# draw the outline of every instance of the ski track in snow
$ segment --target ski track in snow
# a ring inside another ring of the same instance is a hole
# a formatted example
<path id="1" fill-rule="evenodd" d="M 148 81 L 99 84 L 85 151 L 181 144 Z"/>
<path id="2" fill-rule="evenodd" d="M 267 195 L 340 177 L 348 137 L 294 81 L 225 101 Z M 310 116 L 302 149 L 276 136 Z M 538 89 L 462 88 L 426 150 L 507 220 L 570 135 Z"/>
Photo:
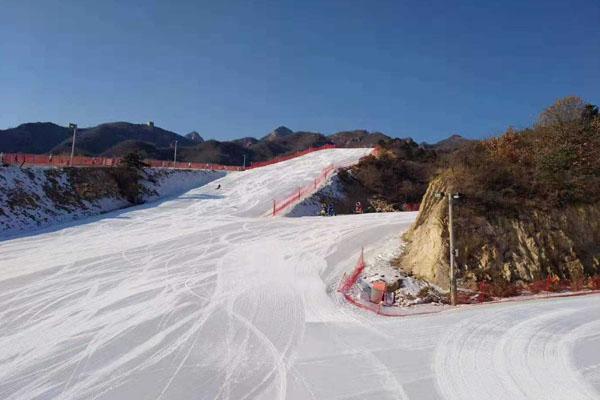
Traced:
<path id="1" fill-rule="evenodd" d="M 591 296 L 472 307 L 422 317 L 386 318 L 370 314 L 345 303 L 335 290 L 343 273 L 352 270 L 362 246 L 373 246 L 379 238 L 407 230 L 417 213 L 370 214 L 337 217 L 267 218 L 273 197 L 279 199 L 314 179 L 327 164 L 349 164 L 368 152 L 364 149 L 324 150 L 283 163 L 227 176 L 161 204 L 137 207 L 50 231 L 0 242 L 0 399 L 355 399 L 373 397 L 380 399 L 600 399 L 600 297 Z"/>

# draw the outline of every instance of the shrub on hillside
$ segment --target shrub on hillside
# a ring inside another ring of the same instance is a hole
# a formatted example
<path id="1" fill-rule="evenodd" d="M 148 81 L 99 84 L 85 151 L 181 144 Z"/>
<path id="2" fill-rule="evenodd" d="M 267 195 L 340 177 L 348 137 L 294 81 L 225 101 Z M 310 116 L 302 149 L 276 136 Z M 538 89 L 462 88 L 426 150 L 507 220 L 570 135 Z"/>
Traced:
<path id="1" fill-rule="evenodd" d="M 134 153 L 129 153 L 123 157 L 118 167 L 110 170 L 117 184 L 120 194 L 132 204 L 139 204 L 143 202 L 143 187 L 141 184 L 141 180 L 144 175 L 143 168 L 148 166 L 143 160 L 139 153 L 133 152 Z"/>
<path id="2" fill-rule="evenodd" d="M 600 201 L 600 120 L 597 107 L 587 104 L 577 98 L 566 98 L 558 101 L 541 114 L 539 123 L 533 127 L 519 131 L 511 128 L 502 136 L 466 146 L 451 156 L 445 175 L 452 187 L 460 188 L 472 205 L 491 211 L 514 211 L 524 207 L 543 209 L 555 208 L 577 203 L 594 203 Z"/>
<path id="3" fill-rule="evenodd" d="M 141 154 L 137 152 L 131 152 L 122 157 L 120 165 L 128 169 L 138 171 L 138 172 L 149 166 L 147 163 L 145 163 Z"/>
<path id="4" fill-rule="evenodd" d="M 412 140 L 406 139 L 396 139 L 388 141 L 382 141 L 379 145 L 379 157 L 370 156 L 363 158 L 359 163 L 351 169 L 352 177 L 372 195 L 392 205 L 396 210 L 401 210 L 403 204 L 420 202 L 425 192 L 436 165 L 438 158 L 435 150 L 422 147 Z"/>

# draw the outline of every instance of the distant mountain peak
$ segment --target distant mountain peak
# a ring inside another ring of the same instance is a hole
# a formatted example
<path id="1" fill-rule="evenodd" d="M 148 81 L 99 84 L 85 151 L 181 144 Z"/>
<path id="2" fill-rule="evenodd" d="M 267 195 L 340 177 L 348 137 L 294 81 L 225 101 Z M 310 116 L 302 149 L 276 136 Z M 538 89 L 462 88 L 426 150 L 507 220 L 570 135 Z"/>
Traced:
<path id="1" fill-rule="evenodd" d="M 467 139 L 462 136 L 458 134 L 452 134 L 451 136 L 436 143 L 430 146 L 436 149 L 443 151 L 453 151 L 472 141 Z"/>
<path id="2" fill-rule="evenodd" d="M 193 142 L 200 143 L 204 142 L 204 140 L 200 134 L 196 131 L 193 131 L 185 135 L 185 137 L 193 141 Z"/>
<path id="3" fill-rule="evenodd" d="M 281 137 L 288 136 L 294 133 L 292 130 L 284 126 L 279 126 L 271 132 L 264 137 L 263 136 L 263 140 L 274 140 Z"/>
<path id="4" fill-rule="evenodd" d="M 17 126 L 17 128 L 32 127 L 30 126 L 37 127 L 60 127 L 60 126 L 52 122 L 26 122 L 28 123 L 24 123 Z"/>
<path id="5" fill-rule="evenodd" d="M 293 131 L 287 127 L 285 126 L 279 126 L 272 132 L 282 135 L 288 135 L 293 133 Z"/>

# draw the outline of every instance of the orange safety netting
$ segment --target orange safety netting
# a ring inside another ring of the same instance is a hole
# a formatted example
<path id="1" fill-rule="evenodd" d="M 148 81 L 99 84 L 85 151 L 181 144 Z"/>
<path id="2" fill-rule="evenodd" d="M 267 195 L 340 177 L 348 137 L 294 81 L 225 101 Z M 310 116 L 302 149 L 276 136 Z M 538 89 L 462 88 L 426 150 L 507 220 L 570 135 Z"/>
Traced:
<path id="1" fill-rule="evenodd" d="M 72 160 L 70 156 L 64 155 L 28 154 L 26 153 L 0 153 L 1 157 L 0 162 L 7 164 L 22 165 L 54 166 L 61 167 L 69 166 L 78 167 L 112 167 L 117 166 L 121 163 L 121 158 L 115 157 L 98 157 L 74 156 Z M 183 162 L 178 162 L 148 159 L 143 161 L 153 168 L 166 168 L 189 169 L 239 171 L 245 170 L 242 166 L 234 166 L 211 163 Z M 325 145 L 321 147 L 312 147 L 305 150 L 263 162 L 253 163 L 245 169 L 252 169 L 277 163 L 301 156 L 316 151 L 335 148 L 335 145 Z"/>
<path id="2" fill-rule="evenodd" d="M 324 169 L 317 178 L 315 178 L 313 182 L 303 187 L 299 188 L 290 195 L 285 199 L 277 201 L 273 199 L 273 208 L 272 215 L 274 216 L 278 214 L 285 209 L 291 205 L 300 202 L 300 200 L 309 194 L 313 193 L 332 175 L 335 170 L 335 166 L 331 165 Z"/>

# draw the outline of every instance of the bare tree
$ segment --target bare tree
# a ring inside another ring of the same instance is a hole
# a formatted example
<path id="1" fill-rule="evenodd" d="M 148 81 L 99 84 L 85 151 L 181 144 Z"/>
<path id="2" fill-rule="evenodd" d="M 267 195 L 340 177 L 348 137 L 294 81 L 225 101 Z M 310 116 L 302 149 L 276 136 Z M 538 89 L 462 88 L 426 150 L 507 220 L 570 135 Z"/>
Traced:
<path id="1" fill-rule="evenodd" d="M 538 119 L 538 124 L 542 126 L 563 126 L 570 123 L 580 121 L 583 113 L 586 108 L 586 104 L 580 97 L 574 96 L 568 96 L 556 101 L 556 102 L 541 113 Z"/>

